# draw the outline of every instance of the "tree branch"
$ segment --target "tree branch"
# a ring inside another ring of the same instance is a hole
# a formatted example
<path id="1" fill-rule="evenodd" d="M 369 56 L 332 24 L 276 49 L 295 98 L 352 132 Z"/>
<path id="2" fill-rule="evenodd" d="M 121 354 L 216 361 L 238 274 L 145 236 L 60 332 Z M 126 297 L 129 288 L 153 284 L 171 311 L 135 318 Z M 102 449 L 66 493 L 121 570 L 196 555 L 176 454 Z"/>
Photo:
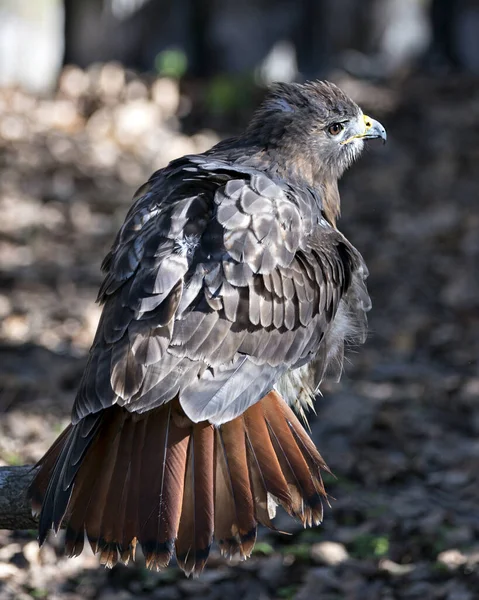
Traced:
<path id="1" fill-rule="evenodd" d="M 37 518 L 33 517 L 30 504 L 26 497 L 27 489 L 37 471 L 31 466 L 17 466 L 15 467 L 0 467 L 0 529 L 14 530 L 29 529 L 36 529 L 38 524 Z"/>

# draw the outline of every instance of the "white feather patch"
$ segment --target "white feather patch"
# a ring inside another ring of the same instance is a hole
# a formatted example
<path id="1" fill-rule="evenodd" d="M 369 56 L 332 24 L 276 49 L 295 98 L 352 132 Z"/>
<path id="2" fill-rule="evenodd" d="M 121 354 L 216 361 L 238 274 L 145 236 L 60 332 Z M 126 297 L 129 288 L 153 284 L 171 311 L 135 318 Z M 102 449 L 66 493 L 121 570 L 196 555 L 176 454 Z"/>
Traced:
<path id="1" fill-rule="evenodd" d="M 275 386 L 276 391 L 305 419 L 305 410 L 312 409 L 314 400 L 319 391 L 319 385 L 315 386 L 318 376 L 314 369 L 314 357 L 311 362 L 296 369 L 287 371 L 278 381 Z M 346 303 L 341 301 L 334 319 L 322 343 L 326 345 L 327 349 L 325 371 L 334 365 L 340 373 L 342 366 L 343 348 L 345 340 L 353 340 L 357 331 L 354 320 L 350 315 Z M 335 366 L 334 361 L 339 361 Z"/>

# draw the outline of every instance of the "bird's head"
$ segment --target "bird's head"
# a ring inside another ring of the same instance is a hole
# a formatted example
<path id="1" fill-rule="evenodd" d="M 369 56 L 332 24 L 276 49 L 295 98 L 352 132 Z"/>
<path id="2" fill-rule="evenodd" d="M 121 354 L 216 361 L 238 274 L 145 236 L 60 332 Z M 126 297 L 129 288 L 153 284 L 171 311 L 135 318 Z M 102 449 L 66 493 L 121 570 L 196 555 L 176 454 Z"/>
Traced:
<path id="1" fill-rule="evenodd" d="M 318 182 L 331 179 L 337 180 L 342 174 L 360 154 L 364 146 L 364 140 L 375 138 L 386 140 L 386 129 L 377 121 L 365 115 L 356 103 L 334 84 L 324 81 L 301 83 L 278 83 L 273 86 L 248 128 L 248 135 L 257 135 L 262 142 L 278 154 L 279 160 L 289 161 L 288 169 L 297 171 Z"/>

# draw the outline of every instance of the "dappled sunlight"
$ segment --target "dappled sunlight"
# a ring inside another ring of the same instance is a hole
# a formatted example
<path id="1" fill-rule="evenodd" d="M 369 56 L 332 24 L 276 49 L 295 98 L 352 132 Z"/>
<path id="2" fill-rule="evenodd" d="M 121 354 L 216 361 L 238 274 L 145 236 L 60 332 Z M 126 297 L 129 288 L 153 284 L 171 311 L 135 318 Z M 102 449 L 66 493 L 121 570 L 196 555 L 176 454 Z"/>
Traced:
<path id="1" fill-rule="evenodd" d="M 225 562 L 214 552 L 201 581 L 185 581 L 177 569 L 145 574 L 141 565 L 102 570 L 89 550 L 73 561 L 62 558 L 62 534 L 51 538 L 40 552 L 31 533 L 3 532 L 0 536 L 0 578 L 20 597 L 125 598 L 162 589 L 170 600 L 218 593 L 222 596 L 281 587 L 288 599 L 303 585 L 303 594 L 335 590 L 344 595 L 356 585 L 366 585 L 372 577 L 404 595 L 418 583 L 443 587 L 458 585 L 467 577 L 477 577 L 477 562 L 472 551 L 478 516 L 477 468 L 478 320 L 477 242 L 479 178 L 473 157 L 479 138 L 470 121 L 477 87 L 463 80 L 452 105 L 449 88 L 427 80 L 411 80 L 396 90 L 343 77 L 341 83 L 388 127 L 389 142 L 385 148 L 372 148 L 341 182 L 343 217 L 338 226 L 363 253 L 370 270 L 369 285 L 373 302 L 368 343 L 347 353 L 346 372 L 340 385 L 328 382 L 316 404 L 317 417 L 311 417 L 313 438 L 338 479 L 328 478 L 326 487 L 333 498 L 322 527 L 306 532 L 279 512 L 276 525 L 293 536 L 263 532 L 253 558 L 224 569 Z M 30 464 L 39 459 L 66 424 L 100 314 L 95 298 L 102 279 L 100 264 L 126 214 L 133 192 L 153 171 L 179 155 L 204 151 L 239 123 L 226 123 L 220 133 L 201 129 L 193 135 L 184 134 L 181 116 L 195 109 L 197 97 L 185 97 L 174 80 L 138 77 L 115 64 L 84 70 L 69 68 L 62 75 L 56 97 L 45 99 L 14 89 L 0 91 L 0 465 Z"/>

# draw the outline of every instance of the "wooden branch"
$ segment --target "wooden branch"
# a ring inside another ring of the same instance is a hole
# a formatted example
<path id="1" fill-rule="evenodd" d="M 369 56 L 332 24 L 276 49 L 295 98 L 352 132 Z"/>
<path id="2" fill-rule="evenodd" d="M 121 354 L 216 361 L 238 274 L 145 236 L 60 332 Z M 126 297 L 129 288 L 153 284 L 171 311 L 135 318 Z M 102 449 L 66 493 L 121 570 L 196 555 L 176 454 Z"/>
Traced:
<path id="1" fill-rule="evenodd" d="M 26 497 L 26 491 L 34 476 L 37 471 L 31 466 L 17 466 L 15 467 L 0 467 L 0 529 L 14 530 L 31 529 L 36 529 L 38 524 L 37 519 L 32 516 L 31 506 Z"/>

